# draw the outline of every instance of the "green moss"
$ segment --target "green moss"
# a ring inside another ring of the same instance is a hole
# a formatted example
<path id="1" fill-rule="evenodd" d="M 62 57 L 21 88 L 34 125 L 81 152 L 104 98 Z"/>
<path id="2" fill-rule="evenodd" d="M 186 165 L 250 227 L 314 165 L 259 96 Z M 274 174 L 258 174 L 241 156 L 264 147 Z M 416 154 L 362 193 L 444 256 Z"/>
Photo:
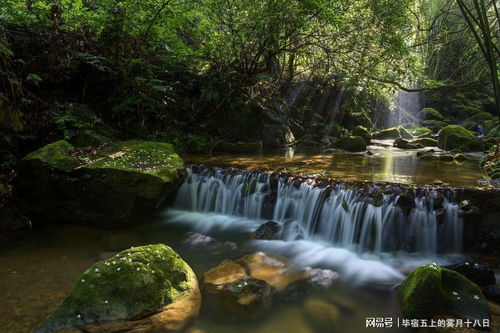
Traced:
<path id="1" fill-rule="evenodd" d="M 422 145 L 424 147 L 437 147 L 437 140 L 429 138 L 421 138 L 414 140 L 413 143 Z"/>
<path id="2" fill-rule="evenodd" d="M 421 144 L 413 142 L 410 142 L 404 139 L 396 139 L 393 144 L 393 146 L 402 149 L 419 149 L 424 147 Z"/>
<path id="3" fill-rule="evenodd" d="M 416 269 L 406 278 L 398 289 L 398 293 L 402 306 L 403 315 L 407 318 L 431 318 L 436 316 L 449 315 L 456 316 L 467 319 L 485 319 L 490 317 L 488 305 L 479 287 L 458 273 L 435 265 L 427 265 Z"/>
<path id="4" fill-rule="evenodd" d="M 362 138 L 368 144 L 370 143 L 371 139 L 371 135 L 366 128 L 360 125 L 359 125 L 354 128 L 353 133 L 354 136 L 358 136 Z"/>
<path id="5" fill-rule="evenodd" d="M 437 158 L 441 161 L 449 162 L 453 162 L 455 160 L 454 156 L 449 154 L 444 154 L 446 155 L 438 155 Z"/>
<path id="6" fill-rule="evenodd" d="M 481 113 L 474 115 L 470 117 L 465 121 L 468 122 L 473 122 L 477 123 L 494 120 L 495 118 L 493 115 L 487 112 L 481 112 Z"/>
<path id="7" fill-rule="evenodd" d="M 94 169 L 113 169 L 127 171 L 135 171 L 160 177 L 166 182 L 170 182 L 178 177 L 178 170 L 183 168 L 183 162 L 175 151 L 173 146 L 167 143 L 153 142 L 128 141 L 116 144 L 109 149 L 105 150 L 105 156 L 85 166 L 85 168 Z"/>
<path id="8" fill-rule="evenodd" d="M 78 159 L 69 155 L 75 148 L 69 143 L 63 140 L 62 140 L 47 145 L 38 150 L 31 153 L 27 155 L 23 160 L 29 162 L 37 161 L 50 167 L 66 171 L 69 171 L 73 169 L 82 164 L 82 162 Z"/>
<path id="9" fill-rule="evenodd" d="M 441 121 L 444 119 L 440 112 L 433 108 L 425 108 L 420 111 L 420 118 L 423 120 L 434 120 Z"/>
<path id="10" fill-rule="evenodd" d="M 408 129 L 408 131 L 411 135 L 416 136 L 420 136 L 434 133 L 430 129 L 423 126 L 417 125 L 415 125 Z"/>
<path id="11" fill-rule="evenodd" d="M 393 127 L 395 128 L 391 128 L 383 130 L 382 130 L 373 134 L 373 138 L 379 140 L 388 140 L 401 138 L 400 132 L 399 131 L 397 127 Z"/>
<path id="12" fill-rule="evenodd" d="M 94 264 L 79 277 L 71 293 L 42 327 L 39 331 L 43 332 L 61 328 L 77 326 L 86 323 L 99 322 L 123 319 L 134 319 L 143 318 L 153 313 L 163 306 L 172 303 L 187 292 L 196 287 L 196 280 L 187 264 L 169 247 L 162 244 L 133 248 L 123 251 L 109 259 Z"/>
<path id="13" fill-rule="evenodd" d="M 464 146 L 468 147 L 472 150 L 478 151 L 484 149 L 483 145 L 479 139 L 471 132 L 460 126 L 456 125 L 449 125 L 441 130 L 438 140 L 438 147 L 442 149 L 450 150 Z"/>
<path id="14" fill-rule="evenodd" d="M 366 151 L 367 145 L 365 141 L 361 137 L 357 136 L 349 136 L 351 137 L 346 137 L 342 138 L 335 142 L 335 147 L 349 152 L 361 152 Z"/>
<path id="15" fill-rule="evenodd" d="M 449 124 L 443 121 L 433 120 L 427 120 L 423 122 L 423 125 L 431 130 L 435 133 L 436 133 L 440 130 L 448 125 Z"/>
<path id="16" fill-rule="evenodd" d="M 459 161 L 464 161 L 468 160 L 468 157 L 466 155 L 459 153 L 460 154 L 456 154 L 454 158 L 455 160 L 461 162 Z"/>

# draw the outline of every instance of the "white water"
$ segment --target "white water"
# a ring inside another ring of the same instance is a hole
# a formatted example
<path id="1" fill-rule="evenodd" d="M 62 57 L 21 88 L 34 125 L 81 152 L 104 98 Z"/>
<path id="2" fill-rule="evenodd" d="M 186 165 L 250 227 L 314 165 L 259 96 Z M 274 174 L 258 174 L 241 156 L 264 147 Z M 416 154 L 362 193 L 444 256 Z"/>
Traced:
<path id="1" fill-rule="evenodd" d="M 436 192 L 428 190 L 416 197 L 414 206 L 407 214 L 396 204 L 399 196 L 395 194 L 381 194 L 376 196 L 377 187 L 366 190 L 351 188 L 339 184 L 325 188 L 315 187 L 312 181 L 297 183 L 296 179 L 270 176 L 270 174 L 235 170 L 205 169 L 194 172 L 189 169 L 187 179 L 178 192 L 175 209 L 169 212 L 171 222 L 187 224 L 197 232 L 210 234 L 229 231 L 251 232 L 264 222 L 271 219 L 281 224 L 283 229 L 280 241 L 255 241 L 255 247 L 292 258 L 300 266 L 322 266 L 336 269 L 352 282 L 400 280 L 403 276 L 394 266 L 405 269 L 417 264 L 435 261 L 444 264 L 443 254 L 460 254 L 462 239 L 462 221 L 458 214 L 458 206 L 445 199 L 439 216 L 433 209 Z M 376 198 L 377 205 L 373 204 Z"/>

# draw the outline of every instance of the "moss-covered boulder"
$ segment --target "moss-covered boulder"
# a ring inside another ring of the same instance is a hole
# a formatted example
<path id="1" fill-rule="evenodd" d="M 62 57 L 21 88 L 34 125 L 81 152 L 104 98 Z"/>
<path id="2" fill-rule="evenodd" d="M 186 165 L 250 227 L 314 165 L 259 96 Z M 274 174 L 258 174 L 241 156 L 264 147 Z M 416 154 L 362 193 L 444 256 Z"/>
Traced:
<path id="1" fill-rule="evenodd" d="M 399 298 L 402 305 L 403 316 L 407 318 L 431 318 L 451 316 L 454 318 L 460 318 L 474 320 L 490 319 L 490 311 L 486 300 L 480 288 L 475 284 L 457 272 L 434 265 L 427 265 L 416 269 L 406 278 L 398 289 Z"/>
<path id="2" fill-rule="evenodd" d="M 433 108 L 425 108 L 421 110 L 419 114 L 420 119 L 424 120 L 432 120 L 443 121 L 444 118 L 443 117 L 440 112 Z"/>
<path id="3" fill-rule="evenodd" d="M 449 150 L 459 148 L 464 146 L 468 148 L 473 151 L 479 151 L 484 149 L 482 142 L 473 133 L 462 127 L 457 125 L 449 125 L 441 130 L 439 134 L 438 141 L 438 147 L 442 149 Z"/>
<path id="4" fill-rule="evenodd" d="M 413 137 L 412 136 L 405 128 L 401 127 L 392 127 L 394 128 L 390 128 L 382 130 L 373 134 L 373 139 L 382 140 L 393 140 L 402 138 L 403 139 L 410 139 Z"/>
<path id="5" fill-rule="evenodd" d="M 465 155 L 461 153 L 457 153 L 459 154 L 455 154 L 454 158 L 455 160 L 460 162 L 468 160 L 468 157 Z"/>
<path id="6" fill-rule="evenodd" d="M 334 147 L 340 149 L 350 152 L 362 152 L 366 151 L 367 145 L 367 143 L 361 137 L 357 136 L 348 136 L 350 137 L 345 137 L 338 140 L 334 143 Z"/>
<path id="7" fill-rule="evenodd" d="M 162 244 L 132 248 L 121 252 L 107 260 L 94 264 L 80 276 L 70 294 L 42 326 L 37 329 L 37 333 L 64 331 L 73 328 L 86 332 L 149 332 L 153 331 L 176 332 L 186 326 L 198 314 L 201 300 L 196 276 L 190 267 L 169 247 Z"/>
<path id="8" fill-rule="evenodd" d="M 371 140 L 371 136 L 372 137 L 367 128 L 364 127 L 360 125 L 359 125 L 354 128 L 353 132 L 352 132 L 354 136 L 358 136 L 362 138 L 368 144 L 370 144 Z"/>
<path id="9" fill-rule="evenodd" d="M 493 115 L 487 112 L 481 112 L 466 119 L 465 122 L 469 122 L 480 123 L 482 122 L 494 120 L 495 118 Z"/>
<path id="10" fill-rule="evenodd" d="M 348 130 L 352 130 L 358 126 L 361 126 L 367 129 L 371 129 L 373 126 L 373 124 L 371 120 L 367 115 L 363 113 L 359 113 L 355 112 L 356 113 L 350 113 L 346 114 L 342 123 L 343 127 L 347 128 Z"/>
<path id="11" fill-rule="evenodd" d="M 423 145 L 403 139 L 398 139 L 394 140 L 393 146 L 400 149 L 418 149 L 423 148 Z"/>
<path id="12" fill-rule="evenodd" d="M 429 128 L 419 125 L 414 125 L 409 128 L 407 128 L 407 130 L 412 136 L 417 137 L 428 135 L 432 135 L 434 133 Z"/>
<path id="13" fill-rule="evenodd" d="M 122 226 L 130 223 L 139 216 L 155 212 L 168 194 L 172 192 L 182 180 L 183 162 L 170 144 L 154 142 L 132 141 L 121 142 L 102 147 L 97 151 L 96 155 L 86 156 L 64 141 L 58 141 L 28 155 L 22 160 L 19 175 L 16 180 L 15 188 L 22 203 L 33 218 L 33 224 L 42 221 L 65 222 L 91 225 L 109 228 Z"/>
<path id="14" fill-rule="evenodd" d="M 423 125 L 428 128 L 435 133 L 439 132 L 441 129 L 449 125 L 448 124 L 448 123 L 443 121 L 433 120 L 427 120 L 423 122 Z"/>
<path id="15" fill-rule="evenodd" d="M 437 140 L 430 138 L 419 138 L 415 140 L 414 139 L 413 143 L 422 145 L 424 147 L 437 147 Z"/>

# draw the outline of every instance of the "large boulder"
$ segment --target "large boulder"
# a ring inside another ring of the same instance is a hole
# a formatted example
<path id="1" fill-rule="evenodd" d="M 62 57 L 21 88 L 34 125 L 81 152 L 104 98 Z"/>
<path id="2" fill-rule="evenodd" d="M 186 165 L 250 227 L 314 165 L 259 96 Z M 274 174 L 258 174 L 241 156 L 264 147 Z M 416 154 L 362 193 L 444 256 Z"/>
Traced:
<path id="1" fill-rule="evenodd" d="M 438 141 L 438 147 L 442 149 L 448 150 L 457 149 L 462 147 L 466 147 L 473 151 L 479 151 L 484 149 L 482 142 L 471 132 L 464 128 L 460 126 L 456 125 L 449 125 L 442 129 L 439 134 Z"/>
<path id="2" fill-rule="evenodd" d="M 36 331 L 37 333 L 54 332 L 176 332 L 184 328 L 198 315 L 201 299 L 196 276 L 190 267 L 169 247 L 162 244 L 132 248 L 121 252 L 107 260 L 94 264 L 79 277 L 72 291 L 59 307 Z"/>
<path id="3" fill-rule="evenodd" d="M 416 137 L 428 135 L 432 135 L 434 133 L 429 128 L 419 125 L 412 125 L 408 127 L 406 127 L 408 131 L 411 135 Z"/>
<path id="4" fill-rule="evenodd" d="M 413 141 L 413 143 L 422 145 L 424 147 L 437 147 L 437 140 L 430 138 L 425 137 L 423 138 L 419 138 Z"/>
<path id="5" fill-rule="evenodd" d="M 490 311 L 486 300 L 480 288 L 475 284 L 457 272 L 443 268 L 433 264 L 420 267 L 415 270 L 406 278 L 398 289 L 398 293 L 402 306 L 403 315 L 407 318 L 430 318 L 452 316 L 455 318 L 460 318 L 474 320 L 490 319 Z"/>
<path id="6" fill-rule="evenodd" d="M 358 136 L 351 136 L 347 137 L 344 137 L 338 140 L 334 143 L 335 148 L 341 149 L 350 152 L 362 152 L 366 151 L 367 145 L 367 144 L 364 140 L 364 139 Z"/>
<path id="7" fill-rule="evenodd" d="M 212 305 L 219 311 L 252 317 L 263 314 L 272 306 L 274 294 L 285 294 L 299 287 L 308 283 L 309 275 L 295 268 L 287 259 L 262 252 L 258 252 L 233 261 L 226 260 L 216 267 L 204 273 L 202 280 L 202 290 L 208 303 Z"/>
<path id="8" fill-rule="evenodd" d="M 373 134 L 373 139 L 382 140 L 393 140 L 402 138 L 403 139 L 410 139 L 413 137 L 412 136 L 405 128 L 401 127 L 392 127 L 394 128 L 390 128 L 382 130 Z"/>
<path id="9" fill-rule="evenodd" d="M 346 114 L 344 119 L 342 123 L 343 126 L 349 130 L 352 130 L 358 126 L 361 126 L 367 129 L 371 129 L 373 126 L 373 124 L 371 120 L 366 114 L 362 113 L 350 113 Z"/>
<path id="10" fill-rule="evenodd" d="M 435 120 L 427 120 L 423 122 L 423 125 L 428 128 L 435 133 L 439 132 L 441 129 L 449 125 L 448 124 L 448 123 L 443 121 Z"/>
<path id="11" fill-rule="evenodd" d="M 169 193 L 173 191 L 182 180 L 183 162 L 170 144 L 157 142 L 127 141 L 102 147 L 94 156 L 86 156 L 65 141 L 59 141 L 48 145 L 26 156 L 22 161 L 15 187 L 22 204 L 33 218 L 34 223 L 41 221 L 66 222 L 91 225 L 109 228 L 122 226 L 131 223 L 136 217 L 154 212 Z"/>
<path id="12" fill-rule="evenodd" d="M 425 108 L 421 110 L 419 116 L 421 120 L 432 120 L 443 121 L 444 118 L 443 117 L 440 112 L 433 108 Z"/>
<path id="13" fill-rule="evenodd" d="M 371 140 L 371 136 L 372 137 L 367 128 L 359 125 L 354 128 L 352 133 L 353 133 L 354 136 L 358 136 L 362 138 L 368 144 L 370 144 Z"/>

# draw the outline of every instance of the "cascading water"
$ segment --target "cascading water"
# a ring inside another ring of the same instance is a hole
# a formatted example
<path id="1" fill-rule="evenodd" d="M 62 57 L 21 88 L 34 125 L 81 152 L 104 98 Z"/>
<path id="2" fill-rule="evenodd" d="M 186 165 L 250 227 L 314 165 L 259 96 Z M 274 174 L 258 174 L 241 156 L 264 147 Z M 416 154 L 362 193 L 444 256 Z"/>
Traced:
<path id="1" fill-rule="evenodd" d="M 403 277 L 400 271 L 434 261 L 443 264 L 451 263 L 444 257 L 455 257 L 461 251 L 462 239 L 462 220 L 458 213 L 458 206 L 453 204 L 453 192 L 441 193 L 430 188 L 416 190 L 390 185 L 355 186 L 341 183 L 334 184 L 324 183 L 317 184 L 311 179 L 304 179 L 250 171 L 215 169 L 194 166 L 187 169 L 188 174 L 184 183 L 178 191 L 174 210 L 169 211 L 170 222 L 187 224 L 199 232 L 211 234 L 231 230 L 251 232 L 267 220 L 274 220 L 282 225 L 281 240 L 271 241 L 255 241 L 256 246 L 260 249 L 292 258 L 297 265 L 330 267 L 339 271 L 351 281 L 362 283 L 369 281 L 389 282 L 400 281 Z"/>
<path id="2" fill-rule="evenodd" d="M 409 92 L 400 90 L 395 96 L 394 101 L 396 117 L 391 118 L 392 122 L 388 127 L 396 126 L 400 125 L 404 123 L 414 123 L 418 121 L 418 114 L 421 109 L 423 104 L 422 97 L 423 96 L 421 92 Z M 413 89 L 418 89 L 420 85 L 414 84 L 410 87 Z"/>
<path id="3" fill-rule="evenodd" d="M 197 172 L 188 169 L 187 179 L 178 192 L 176 208 L 198 212 L 210 212 L 252 219 L 271 219 L 282 224 L 284 228 L 283 239 L 288 241 L 301 239 L 322 241 L 361 253 L 368 252 L 376 253 L 402 251 L 432 254 L 438 253 L 438 242 L 440 253 L 453 253 L 460 252 L 462 239 L 462 222 L 456 205 L 444 198 L 443 208 L 438 211 L 433 210 L 435 192 L 428 190 L 415 198 L 415 203 L 409 213 L 405 213 L 398 203 L 400 196 L 394 193 L 379 193 L 376 186 L 367 191 L 338 184 L 322 188 L 296 178 L 278 177 L 265 173 L 217 169 L 202 169 Z"/>

